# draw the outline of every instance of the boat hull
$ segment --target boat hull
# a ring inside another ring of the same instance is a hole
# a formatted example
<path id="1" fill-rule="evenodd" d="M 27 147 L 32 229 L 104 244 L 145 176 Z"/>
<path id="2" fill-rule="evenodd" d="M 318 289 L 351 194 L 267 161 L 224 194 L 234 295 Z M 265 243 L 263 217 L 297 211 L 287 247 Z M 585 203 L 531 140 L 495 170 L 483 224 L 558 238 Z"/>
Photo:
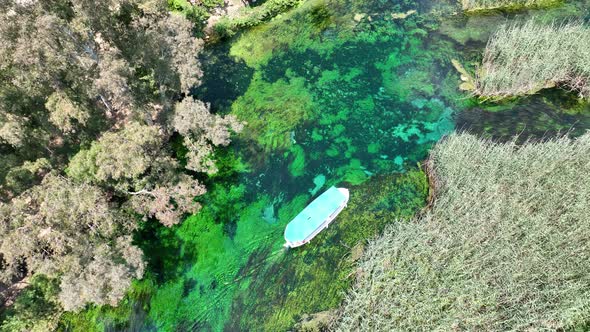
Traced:
<path id="1" fill-rule="evenodd" d="M 347 205 L 349 198 L 349 193 L 348 189 L 344 188 L 336 188 L 342 196 L 342 200 L 338 206 L 312 231 L 306 236 L 302 239 L 295 241 L 289 239 L 287 235 L 287 229 L 285 233 L 285 238 L 286 242 L 284 246 L 290 248 L 294 248 L 299 247 L 308 243 L 323 230 L 327 228 L 331 223 Z M 309 206 L 304 209 L 301 214 L 302 214 L 314 203 L 312 202 Z M 298 218 L 296 217 L 294 221 Z M 290 224 L 294 222 L 292 221 Z M 289 227 L 290 225 L 286 226 Z"/>

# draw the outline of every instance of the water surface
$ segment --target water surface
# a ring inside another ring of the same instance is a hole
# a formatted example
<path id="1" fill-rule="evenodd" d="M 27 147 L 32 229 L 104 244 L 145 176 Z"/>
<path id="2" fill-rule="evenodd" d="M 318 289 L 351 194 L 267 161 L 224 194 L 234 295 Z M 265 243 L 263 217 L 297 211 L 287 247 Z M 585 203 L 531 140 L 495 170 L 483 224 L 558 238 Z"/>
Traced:
<path id="1" fill-rule="evenodd" d="M 425 205 L 428 193 L 426 178 L 419 167 L 434 142 L 457 128 L 502 140 L 519 133 L 523 139 L 548 136 L 567 131 L 573 136 L 590 127 L 588 106 L 561 92 L 554 91 L 498 105 L 479 104 L 457 88 L 459 79 L 449 60 L 456 59 L 466 64 L 477 60 L 491 31 L 499 24 L 533 14 L 546 19 L 569 15 L 587 16 L 573 3 L 553 12 L 495 13 L 475 19 L 451 14 L 459 9 L 443 2 L 310 0 L 288 13 L 220 45 L 209 48 L 203 59 L 207 76 L 195 95 L 211 104 L 214 112 L 234 114 L 247 123 L 245 130 L 218 156 L 221 172 L 210 183 L 203 210 L 172 230 L 146 225 L 141 236 L 157 286 L 145 307 L 147 314 L 144 326 L 163 331 L 194 330 L 287 330 L 307 314 L 337 308 L 355 275 L 354 262 L 362 251 L 362 241 L 378 234 L 386 223 L 407 220 Z M 287 251 L 282 248 L 284 227 L 307 203 L 332 184 L 351 189 L 351 202 L 330 228 L 304 247 Z M 397 18 L 399 13 L 409 13 L 406 18 Z"/>

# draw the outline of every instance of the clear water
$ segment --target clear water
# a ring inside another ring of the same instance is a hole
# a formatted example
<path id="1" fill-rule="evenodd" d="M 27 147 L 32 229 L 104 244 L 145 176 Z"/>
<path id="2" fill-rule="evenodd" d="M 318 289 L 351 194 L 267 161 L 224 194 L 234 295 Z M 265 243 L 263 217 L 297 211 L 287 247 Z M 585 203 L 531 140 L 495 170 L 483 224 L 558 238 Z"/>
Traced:
<path id="1" fill-rule="evenodd" d="M 427 180 L 418 168 L 433 143 L 456 128 L 499 139 L 541 137 L 567 131 L 574 135 L 590 127 L 590 108 L 565 93 L 554 91 L 502 105 L 479 105 L 457 89 L 459 78 L 449 60 L 476 61 L 492 28 L 509 19 L 519 19 L 532 13 L 494 14 L 474 19 L 450 14 L 458 8 L 444 2 L 378 1 L 310 0 L 300 7 L 227 42 L 209 49 L 203 59 L 207 76 L 195 95 L 211 103 L 215 112 L 234 114 L 249 124 L 229 148 L 219 153 L 220 170 L 203 201 L 205 208 L 176 228 L 166 229 L 148 223 L 138 238 L 148 255 L 152 280 L 157 286 L 143 306 L 147 314 L 143 327 L 161 331 L 208 330 L 287 330 L 307 314 L 336 308 L 354 279 L 354 260 L 363 247 L 356 245 L 378 233 L 386 223 L 409 218 L 427 203 Z M 330 228 L 304 247 L 287 251 L 282 248 L 284 227 L 312 198 L 333 184 L 351 188 L 351 202 Z M 533 13 L 545 19 L 571 15 L 585 16 L 582 5 L 568 4 L 558 10 Z M 418 10 L 404 19 L 394 19 L 391 14 L 404 12 Z"/>

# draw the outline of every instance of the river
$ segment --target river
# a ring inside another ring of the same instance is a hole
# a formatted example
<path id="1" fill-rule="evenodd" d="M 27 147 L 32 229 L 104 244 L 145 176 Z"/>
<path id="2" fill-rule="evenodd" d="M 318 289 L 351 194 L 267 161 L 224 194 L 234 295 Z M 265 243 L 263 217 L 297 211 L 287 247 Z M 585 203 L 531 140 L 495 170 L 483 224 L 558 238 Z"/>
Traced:
<path id="1" fill-rule="evenodd" d="M 292 328 L 304 315 L 336 308 L 355 279 L 355 265 L 365 240 L 377 235 L 386 223 L 407 221 L 425 206 L 428 194 L 427 181 L 418 164 L 426 158 L 429 148 L 444 135 L 458 129 L 505 141 L 518 134 L 520 140 L 542 138 L 565 132 L 575 136 L 590 127 L 590 108 L 570 94 L 557 90 L 500 104 L 480 103 L 458 89 L 459 75 L 450 63 L 453 58 L 468 66 L 479 59 L 489 34 L 502 23 L 533 15 L 544 21 L 573 16 L 588 17 L 587 2 L 567 3 L 557 9 L 514 13 L 491 13 L 481 16 L 463 16 L 453 3 L 404 0 L 386 1 L 308 0 L 302 5 L 264 24 L 207 49 L 202 58 L 205 74 L 203 85 L 195 91 L 196 96 L 210 103 L 215 113 L 235 115 L 248 123 L 229 148 L 217 152 L 220 172 L 208 181 L 209 193 L 202 198 L 204 209 L 171 230 L 146 223 L 138 238 L 150 262 L 150 278 L 156 281 L 155 288 L 144 304 L 144 327 L 164 331 L 209 330 L 257 330 L 280 331 Z M 303 248 L 283 250 L 283 227 L 312 199 L 331 185 L 345 186 L 351 190 L 351 202 L 331 226 Z"/>

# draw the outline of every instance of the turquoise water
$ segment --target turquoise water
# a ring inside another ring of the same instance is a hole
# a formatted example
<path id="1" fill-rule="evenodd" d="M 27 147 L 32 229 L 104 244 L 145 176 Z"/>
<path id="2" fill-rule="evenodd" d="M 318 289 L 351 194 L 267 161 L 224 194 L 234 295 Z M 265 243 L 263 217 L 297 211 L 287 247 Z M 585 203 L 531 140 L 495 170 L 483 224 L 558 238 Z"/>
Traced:
<path id="1" fill-rule="evenodd" d="M 205 82 L 194 94 L 211 104 L 215 112 L 235 115 L 248 124 L 230 147 L 217 153 L 220 173 L 208 181 L 209 193 L 202 198 L 204 209 L 170 230 L 148 222 L 137 237 L 150 262 L 149 280 L 156 286 L 140 301 L 143 314 L 134 316 L 143 328 L 164 331 L 207 330 L 288 330 L 306 314 L 337 308 L 347 288 L 354 280 L 354 262 L 362 251 L 363 241 L 379 233 L 385 224 L 408 219 L 427 204 L 427 180 L 419 165 L 434 142 L 457 128 L 505 141 L 517 133 L 523 139 L 544 137 L 567 131 L 574 135 L 590 127 L 590 107 L 557 90 L 499 105 L 481 105 L 457 89 L 459 77 L 449 61 L 454 58 L 468 65 L 477 60 L 493 27 L 507 19 L 520 19 L 519 15 L 498 13 L 478 19 L 452 15 L 456 8 L 450 4 L 406 1 L 309 1 L 292 11 L 224 43 L 210 47 L 203 57 Z M 333 185 L 350 188 L 350 204 L 330 227 L 306 246 L 287 251 L 282 248 L 284 226 L 319 193 Z M 575 5 L 568 5 L 550 15 L 540 11 L 541 16 L 582 15 Z M 391 15 L 417 10 L 402 20 Z"/>

